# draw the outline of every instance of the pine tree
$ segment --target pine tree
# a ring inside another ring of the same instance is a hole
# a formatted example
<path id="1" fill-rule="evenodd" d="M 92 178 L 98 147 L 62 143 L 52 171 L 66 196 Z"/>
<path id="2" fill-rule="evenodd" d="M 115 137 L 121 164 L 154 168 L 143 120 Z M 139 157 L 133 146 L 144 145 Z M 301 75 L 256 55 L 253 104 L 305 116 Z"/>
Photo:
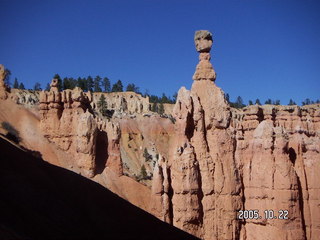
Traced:
<path id="1" fill-rule="evenodd" d="M 107 104 L 106 99 L 104 95 L 105 94 L 101 94 L 101 95 L 97 104 L 99 109 L 99 110 L 103 116 L 107 116 Z"/>
<path id="2" fill-rule="evenodd" d="M 271 99 L 267 99 L 265 102 L 265 104 L 272 104 L 272 100 Z"/>
<path id="3" fill-rule="evenodd" d="M 307 105 L 311 104 L 311 100 L 308 98 L 306 98 L 305 101 L 302 102 L 302 105 Z"/>
<path id="4" fill-rule="evenodd" d="M 253 105 L 253 103 L 250 99 L 248 103 L 249 105 Z"/>
<path id="5" fill-rule="evenodd" d="M 230 103 L 230 98 L 228 93 L 226 93 L 225 96 L 226 101 L 229 103 Z"/>
<path id="6" fill-rule="evenodd" d="M 280 105 L 280 100 L 276 100 L 271 103 L 274 105 Z"/>
<path id="7" fill-rule="evenodd" d="M 51 88 L 49 83 L 47 83 L 45 90 L 48 91 L 50 91 L 50 87 Z"/>
<path id="8" fill-rule="evenodd" d="M 143 157 L 144 157 L 146 161 L 148 161 L 152 159 L 152 157 L 148 152 L 146 147 L 144 150 Z"/>
<path id="9" fill-rule="evenodd" d="M 14 81 L 13 88 L 19 89 L 17 88 L 19 88 L 19 84 L 17 79 L 16 77 Z"/>
<path id="10" fill-rule="evenodd" d="M 111 88 L 110 90 L 111 87 L 110 84 L 110 80 L 106 77 L 104 77 L 103 80 L 103 84 L 104 92 L 110 92 Z"/>
<path id="11" fill-rule="evenodd" d="M 25 88 L 24 84 L 22 82 L 20 83 L 18 88 L 22 90 L 26 89 Z"/>
<path id="12" fill-rule="evenodd" d="M 137 93 L 139 92 L 139 87 L 135 86 L 135 84 L 131 83 L 133 84 L 128 84 L 126 90 L 127 91 L 131 91 Z"/>
<path id="13" fill-rule="evenodd" d="M 64 90 L 68 89 L 72 89 L 70 81 L 67 77 L 65 77 L 62 82 L 62 85 Z"/>
<path id="14" fill-rule="evenodd" d="M 164 114 L 164 106 L 162 102 L 159 104 L 158 114 L 159 113 L 160 115 Z"/>
<path id="15" fill-rule="evenodd" d="M 243 103 L 243 101 L 241 97 L 239 96 L 238 96 L 236 101 L 235 104 L 236 109 L 237 108 L 241 108 L 245 106 Z"/>
<path id="16" fill-rule="evenodd" d="M 112 90 L 112 92 L 123 92 L 123 86 L 121 80 L 119 80 L 113 85 Z"/>
<path id="17" fill-rule="evenodd" d="M 11 85 L 10 79 L 11 75 L 11 71 L 9 69 L 5 69 L 5 75 L 4 82 L 9 88 Z"/>
<path id="18" fill-rule="evenodd" d="M 87 91 L 87 87 L 86 80 L 85 78 L 80 78 L 80 76 L 77 80 L 77 86 L 83 90 L 83 91 Z"/>
<path id="19" fill-rule="evenodd" d="M 261 103 L 259 99 L 256 99 L 255 102 L 255 104 L 260 105 L 261 105 Z"/>
<path id="20" fill-rule="evenodd" d="M 173 95 L 173 103 L 176 103 L 177 97 L 177 96 L 178 95 L 176 91 Z"/>
<path id="21" fill-rule="evenodd" d="M 102 78 L 100 76 L 96 76 L 94 79 L 94 92 L 102 92 L 101 86 L 100 88 Z"/>
<path id="22" fill-rule="evenodd" d="M 34 86 L 34 90 L 39 91 L 43 90 L 41 88 L 41 84 L 38 82 L 36 82 Z"/>
<path id="23" fill-rule="evenodd" d="M 290 98 L 288 105 L 296 105 L 296 103 L 291 99 Z"/>
<path id="24" fill-rule="evenodd" d="M 158 104 L 156 102 L 152 104 L 152 106 L 151 111 L 154 112 L 158 112 Z"/>
<path id="25" fill-rule="evenodd" d="M 144 165 L 142 165 L 141 168 L 140 174 L 142 179 L 146 179 L 147 178 L 147 174 L 146 169 Z"/>
<path id="26" fill-rule="evenodd" d="M 94 83 L 93 78 L 89 75 L 86 80 L 87 84 L 87 91 L 91 91 L 92 92 L 94 87 Z"/>

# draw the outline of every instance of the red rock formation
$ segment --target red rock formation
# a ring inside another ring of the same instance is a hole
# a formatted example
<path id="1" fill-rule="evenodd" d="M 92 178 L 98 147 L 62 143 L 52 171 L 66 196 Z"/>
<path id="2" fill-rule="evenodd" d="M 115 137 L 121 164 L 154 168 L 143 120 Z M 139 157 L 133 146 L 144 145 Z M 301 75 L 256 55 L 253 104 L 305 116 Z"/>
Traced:
<path id="1" fill-rule="evenodd" d="M 90 92 L 85 93 L 78 87 L 72 90 L 65 90 L 61 92 L 57 89 L 58 80 L 52 79 L 51 88 L 49 92 L 43 90 L 40 94 L 40 127 L 46 137 L 64 151 L 69 152 L 73 159 L 69 159 L 68 166 L 71 168 L 78 168 L 82 174 L 88 177 L 92 177 L 96 174 L 97 168 L 97 160 L 98 164 L 105 163 L 113 169 L 117 174 L 122 174 L 122 169 L 119 146 L 119 125 L 116 125 L 111 122 L 100 122 L 98 127 L 97 120 L 90 111 L 90 104 L 92 97 Z M 101 140 L 103 145 L 97 145 L 97 140 L 102 133 L 100 132 L 105 132 L 105 140 Z M 100 151 L 99 148 L 106 148 Z M 97 157 L 97 151 L 99 151 L 99 155 Z M 101 166 L 102 170 L 106 166 Z"/>
<path id="2" fill-rule="evenodd" d="M 176 119 L 174 144 L 171 149 L 170 158 L 165 162 L 167 175 L 163 174 L 162 162 L 155 169 L 154 180 L 152 189 L 154 200 L 152 211 L 160 218 L 171 217 L 174 225 L 204 239 L 316 239 L 320 231 L 319 185 L 317 180 L 320 172 L 319 105 L 306 107 L 290 106 L 251 106 L 241 110 L 231 109 L 225 100 L 223 92 L 212 81 L 215 77 L 209 53 L 212 42 L 211 34 L 203 31 L 195 33 L 196 47 L 200 54 L 200 62 L 197 66 L 191 91 L 181 88 L 178 94 L 177 102 L 174 109 L 174 115 Z M 254 219 L 238 220 L 239 210 L 258 210 L 263 219 Z M 288 210 L 288 219 L 264 219 L 264 210 L 273 210 L 278 217 L 278 210 Z M 172 191 L 165 199 L 164 182 L 168 182 Z"/>
<path id="3" fill-rule="evenodd" d="M 5 69 L 3 65 L 0 64 L 0 99 L 3 100 L 7 99 L 8 95 L 7 90 L 8 92 L 8 85 L 7 87 L 4 81 L 6 76 L 6 74 Z"/>
<path id="4" fill-rule="evenodd" d="M 203 239 L 317 239 L 320 234 L 320 189 L 319 185 L 320 171 L 320 105 L 292 106 L 255 105 L 240 109 L 231 109 L 224 97 L 223 91 L 215 85 L 216 75 L 210 61 L 210 51 L 212 44 L 212 34 L 206 31 L 200 31 L 195 34 L 196 49 L 200 53 L 199 62 L 193 77 L 194 81 L 190 92 L 183 87 L 179 90 L 176 104 L 171 111 L 175 119 L 162 119 L 158 116 L 147 114 L 138 114 L 147 111 L 146 107 L 141 107 L 140 100 L 130 103 L 131 94 L 122 96 L 126 101 L 118 99 L 114 100 L 115 107 L 124 108 L 129 105 L 129 113 L 133 115 L 137 108 L 136 115 L 122 116 L 109 120 L 97 118 L 91 111 L 90 104 L 94 97 L 78 88 L 59 92 L 56 80 L 52 82 L 50 92 L 40 92 L 40 128 L 47 139 L 68 155 L 63 166 L 92 178 L 134 204 L 152 213 L 159 218 Z M 139 183 L 134 180 L 144 163 L 149 174 L 153 172 L 153 179 Z M 262 219 L 238 219 L 240 210 L 258 210 Z M 273 210 L 277 217 L 280 210 L 288 210 L 288 219 L 265 219 L 264 210 Z M 144 148 L 152 153 L 152 161 L 146 162 L 143 157 Z M 0 84 L 0 93 L 7 98 L 8 94 Z M 127 176 L 123 175 L 123 163 Z M 6 111 L 5 115 L 10 115 L 10 111 Z"/>

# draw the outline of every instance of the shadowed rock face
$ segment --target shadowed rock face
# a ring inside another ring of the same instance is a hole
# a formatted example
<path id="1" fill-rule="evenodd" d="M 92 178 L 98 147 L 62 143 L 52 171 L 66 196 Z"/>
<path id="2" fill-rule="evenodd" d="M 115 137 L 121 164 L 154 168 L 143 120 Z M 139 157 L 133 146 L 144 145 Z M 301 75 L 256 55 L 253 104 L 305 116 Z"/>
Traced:
<path id="1" fill-rule="evenodd" d="M 0 203 L 1 208 L 0 225 L 0 239 L 6 239 L 196 239 L 195 237 L 159 220 L 112 193 L 100 185 L 65 169 L 51 165 L 17 148 L 0 137 L 1 155 L 0 182 L 0 192 L 1 196 Z"/>

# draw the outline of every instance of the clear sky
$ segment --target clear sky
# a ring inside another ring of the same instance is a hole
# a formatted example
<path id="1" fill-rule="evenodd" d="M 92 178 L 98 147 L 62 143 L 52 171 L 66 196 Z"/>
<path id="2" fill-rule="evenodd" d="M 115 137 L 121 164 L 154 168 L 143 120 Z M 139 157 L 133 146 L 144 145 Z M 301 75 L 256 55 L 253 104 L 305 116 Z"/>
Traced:
<path id="1" fill-rule="evenodd" d="M 0 0 L 0 63 L 12 71 L 12 80 L 16 77 L 28 88 L 32 88 L 35 82 L 40 82 L 44 88 L 56 72 L 62 77 L 108 76 L 113 84 L 119 79 L 126 85 L 134 82 L 143 93 L 147 88 L 150 93 L 160 95 L 164 92 L 172 96 L 182 85 L 190 89 L 193 75 L 199 57 L 194 46 L 193 38 L 195 30 L 206 29 L 213 33 L 212 63 L 217 73 L 216 84 L 229 94 L 232 101 L 239 95 L 246 101 L 259 99 L 263 102 L 268 98 L 281 100 L 281 104 L 287 104 L 291 97 L 299 104 L 306 98 L 314 100 L 320 98 L 320 1 L 314 0 L 264 0 L 229 0 L 225 1 L 183 0 L 135 0 L 101 1 L 66 0 L 62 1 L 34 0 Z"/>

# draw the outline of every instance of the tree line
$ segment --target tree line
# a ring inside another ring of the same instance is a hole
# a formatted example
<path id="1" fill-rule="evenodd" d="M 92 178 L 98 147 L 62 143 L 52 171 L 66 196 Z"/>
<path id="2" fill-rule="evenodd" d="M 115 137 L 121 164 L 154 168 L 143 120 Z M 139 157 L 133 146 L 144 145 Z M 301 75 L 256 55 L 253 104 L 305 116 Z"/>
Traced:
<path id="1" fill-rule="evenodd" d="M 242 96 L 238 96 L 234 102 L 230 101 L 230 98 L 228 93 L 226 93 L 225 96 L 226 101 L 228 102 L 231 107 L 238 108 L 242 108 L 251 105 L 256 105 L 254 104 L 261 105 L 262 105 L 260 99 L 257 98 L 255 101 L 249 100 L 247 105 L 246 105 L 241 97 Z M 320 99 L 318 99 L 315 101 L 311 100 L 308 98 L 303 101 L 302 102 L 301 106 L 312 104 L 320 104 Z M 269 98 L 264 102 L 264 104 L 281 105 L 281 104 L 280 100 L 273 100 Z M 287 105 L 297 105 L 295 101 L 291 99 L 290 99 Z"/>
<path id="2" fill-rule="evenodd" d="M 117 80 L 117 82 L 112 85 L 110 79 L 107 77 L 101 77 L 98 75 L 95 77 L 90 76 L 81 78 L 65 77 L 62 79 L 59 74 L 55 74 L 53 78 L 58 79 L 58 88 L 60 91 L 68 89 L 72 89 L 76 87 L 80 87 L 83 91 L 102 92 L 119 92 L 130 91 L 140 94 L 144 97 L 149 97 L 150 103 L 153 103 L 151 110 L 158 113 L 162 114 L 164 108 L 163 104 L 167 103 L 172 104 L 176 103 L 177 93 L 172 96 L 172 98 L 167 96 L 164 92 L 161 97 L 154 95 L 150 95 L 147 89 L 144 94 L 141 93 L 139 87 L 132 83 L 129 83 L 125 89 L 121 80 Z M 255 104 L 262 105 L 261 101 L 257 98 L 255 101 L 249 100 L 246 105 L 241 97 L 242 96 L 238 96 L 234 102 L 231 101 L 228 93 L 226 93 L 225 96 L 226 101 L 230 104 L 231 107 L 238 108 L 242 108 L 246 106 Z M 320 99 L 314 100 L 307 98 L 301 102 L 302 106 L 316 103 L 320 105 Z M 12 72 L 8 69 L 5 69 L 6 74 L 4 80 L 7 86 L 11 86 L 10 77 Z M 12 86 L 17 89 L 25 89 L 23 82 L 18 82 L 16 77 Z M 269 98 L 263 103 L 266 104 L 281 105 L 280 100 L 273 100 Z M 37 82 L 33 85 L 33 90 L 39 91 L 42 90 L 41 84 Z M 287 105 L 297 105 L 294 100 L 290 99 Z M 50 91 L 50 85 L 51 84 L 47 83 L 45 90 Z"/>

